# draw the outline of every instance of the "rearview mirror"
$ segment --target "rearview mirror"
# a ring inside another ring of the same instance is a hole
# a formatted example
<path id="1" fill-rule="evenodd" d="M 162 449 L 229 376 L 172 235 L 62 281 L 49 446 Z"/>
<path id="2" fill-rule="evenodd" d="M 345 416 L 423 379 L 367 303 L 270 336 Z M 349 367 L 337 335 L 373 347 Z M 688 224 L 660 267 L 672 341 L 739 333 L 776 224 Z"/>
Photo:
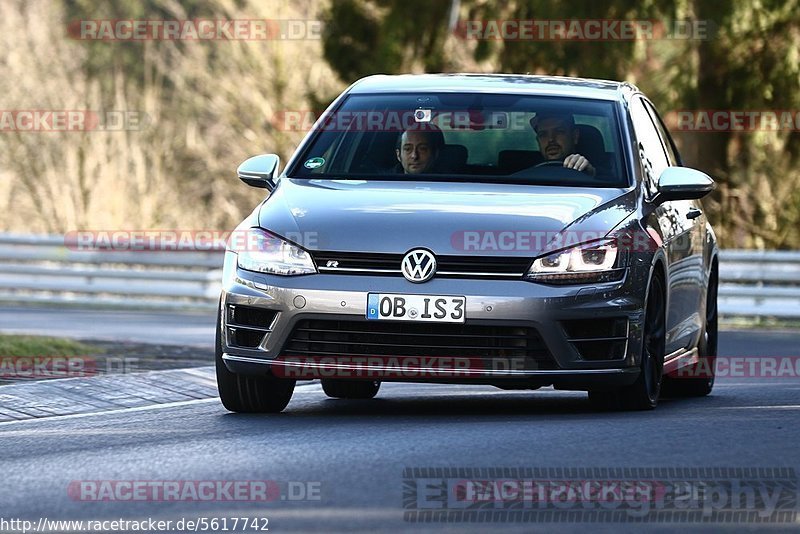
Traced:
<path id="1" fill-rule="evenodd" d="M 660 204 L 667 201 L 676 200 L 689 200 L 702 198 L 709 193 L 715 188 L 715 183 L 711 177 L 700 171 L 685 167 L 668 167 L 663 171 L 658 180 L 657 187 L 657 193 L 651 202 L 655 204 Z"/>
<path id="2" fill-rule="evenodd" d="M 244 161 L 237 169 L 237 174 L 240 179 L 247 184 L 254 187 L 264 188 L 271 192 L 275 188 L 276 184 L 274 177 L 277 173 L 280 161 L 279 156 L 272 154 L 265 154 L 252 157 Z"/>

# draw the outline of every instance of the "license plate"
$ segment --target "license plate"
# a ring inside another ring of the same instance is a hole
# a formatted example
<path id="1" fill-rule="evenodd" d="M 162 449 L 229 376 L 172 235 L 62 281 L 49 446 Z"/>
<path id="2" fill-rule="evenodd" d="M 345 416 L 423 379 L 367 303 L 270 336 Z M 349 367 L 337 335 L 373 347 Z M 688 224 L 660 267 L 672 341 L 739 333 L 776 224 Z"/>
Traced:
<path id="1" fill-rule="evenodd" d="M 369 293 L 367 303 L 366 318 L 372 320 L 389 320 L 435 322 L 464 323 L 465 319 L 465 312 L 466 298 L 462 296 L 410 295 L 398 294 L 383 294 Z"/>

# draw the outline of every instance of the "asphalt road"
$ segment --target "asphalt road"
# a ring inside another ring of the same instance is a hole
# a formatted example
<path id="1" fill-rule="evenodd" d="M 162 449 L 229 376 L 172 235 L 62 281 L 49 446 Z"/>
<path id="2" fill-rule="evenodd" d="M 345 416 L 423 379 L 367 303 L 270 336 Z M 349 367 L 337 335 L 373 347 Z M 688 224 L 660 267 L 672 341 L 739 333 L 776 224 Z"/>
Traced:
<path id="1" fill-rule="evenodd" d="M 619 523 L 603 515 L 593 527 L 585 511 L 599 503 L 570 501 L 560 507 L 584 510 L 584 515 L 545 524 L 496 515 L 493 524 L 450 520 L 414 524 L 405 513 L 443 506 L 436 496 L 443 486 L 486 478 L 487 472 L 468 471 L 477 468 L 542 468 L 545 472 L 489 472 L 494 481 L 522 478 L 555 483 L 566 478 L 606 483 L 623 478 L 659 484 L 688 480 L 696 487 L 749 487 L 755 494 L 778 495 L 779 510 L 797 510 L 797 478 L 792 469 L 800 472 L 800 378 L 722 378 L 710 398 L 665 400 L 655 412 L 599 413 L 592 410 L 584 394 L 558 391 L 508 392 L 489 387 L 385 384 L 375 401 L 328 400 L 317 385 L 301 387 L 284 413 L 270 417 L 228 414 L 215 399 L 73 417 L 53 418 L 0 424 L 0 470 L 4 482 L 0 490 L 1 518 L 98 520 L 158 518 L 168 520 L 226 517 L 231 532 L 233 517 L 268 518 L 269 531 L 492 531 L 648 530 L 669 532 L 677 530 L 797 530 L 797 517 L 764 524 L 714 516 L 715 523 L 682 522 L 667 504 L 660 523 Z M 788 333 L 740 332 L 721 335 L 722 355 L 800 356 L 799 335 Z M 187 492 L 176 502 L 159 500 L 159 491 L 178 480 L 182 492 L 205 481 L 241 481 L 258 502 L 226 501 L 225 490 L 215 494 L 215 501 L 196 501 Z M 695 500 L 690 510 L 733 508 L 719 490 L 716 501 Z M 280 492 L 267 491 L 267 503 L 249 481 L 275 481 Z M 669 471 L 613 472 L 602 468 L 673 468 Z M 132 480 L 152 485 L 130 501 Z M 776 508 L 756 499 L 753 513 L 765 515 Z M 488 503 L 489 507 L 511 506 L 505 493 Z M 555 468 L 588 468 L 584 472 L 545 471 Z M 448 472 L 434 470 L 444 467 L 464 469 Z M 451 510 L 464 502 L 447 501 Z M 716 471 L 694 471 L 712 466 Z"/>
<path id="2" fill-rule="evenodd" d="M 114 340 L 124 342 L 204 346 L 213 346 L 215 317 L 213 310 L 208 314 L 138 311 L 89 310 L 66 308 L 18 307 L 0 307 L 0 332 L 45 335 L 83 339 Z"/>

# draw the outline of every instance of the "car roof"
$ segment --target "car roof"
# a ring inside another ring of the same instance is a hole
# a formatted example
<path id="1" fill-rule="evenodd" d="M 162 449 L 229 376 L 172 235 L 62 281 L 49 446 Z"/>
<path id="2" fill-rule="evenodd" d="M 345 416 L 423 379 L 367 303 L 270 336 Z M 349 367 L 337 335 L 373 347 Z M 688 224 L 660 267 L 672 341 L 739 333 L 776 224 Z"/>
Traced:
<path id="1" fill-rule="evenodd" d="M 388 93 L 455 92 L 509 93 L 572 97 L 619 101 L 629 98 L 631 94 L 639 92 L 636 87 L 626 82 L 555 76 L 506 74 L 406 74 L 402 75 L 375 75 L 363 78 L 351 86 L 350 94 Z"/>

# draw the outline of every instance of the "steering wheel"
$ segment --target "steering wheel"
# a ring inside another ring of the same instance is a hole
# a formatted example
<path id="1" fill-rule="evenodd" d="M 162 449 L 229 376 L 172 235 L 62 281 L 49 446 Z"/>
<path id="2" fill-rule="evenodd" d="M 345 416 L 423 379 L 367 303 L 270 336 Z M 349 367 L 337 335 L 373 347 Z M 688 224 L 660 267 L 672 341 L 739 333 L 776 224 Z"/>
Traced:
<path id="1" fill-rule="evenodd" d="M 556 166 L 563 167 L 564 160 L 562 159 L 558 159 L 560 160 L 551 160 L 545 161 L 534 166 L 534 168 L 544 167 L 551 166 Z"/>

